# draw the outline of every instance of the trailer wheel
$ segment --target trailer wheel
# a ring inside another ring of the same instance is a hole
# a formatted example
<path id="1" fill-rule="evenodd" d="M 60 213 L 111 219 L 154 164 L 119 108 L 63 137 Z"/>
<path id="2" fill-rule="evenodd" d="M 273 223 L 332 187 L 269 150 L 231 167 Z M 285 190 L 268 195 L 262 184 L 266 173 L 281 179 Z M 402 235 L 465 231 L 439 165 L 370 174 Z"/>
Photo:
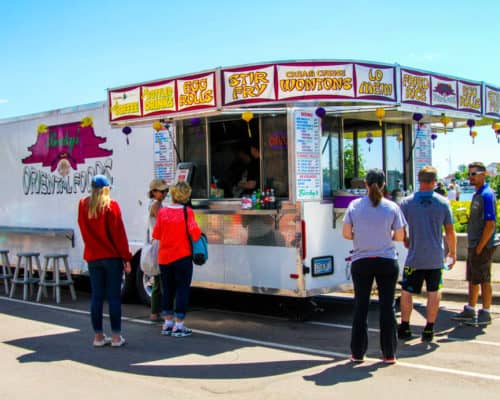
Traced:
<path id="1" fill-rule="evenodd" d="M 143 271 L 139 268 L 137 268 L 136 275 L 136 281 L 135 283 L 138 296 L 141 302 L 146 305 L 151 305 L 151 296 L 152 288 L 154 281 L 154 276 L 149 276 L 143 273 Z"/>
<path id="2" fill-rule="evenodd" d="M 138 266 L 139 261 L 140 257 L 140 252 L 132 257 L 131 264 L 132 270 L 130 274 L 126 274 L 123 271 L 122 282 L 121 293 L 121 297 L 122 301 L 126 302 L 130 302 L 134 300 L 135 290 L 136 292 L 135 283 L 135 277 L 137 270 L 141 270 Z"/>

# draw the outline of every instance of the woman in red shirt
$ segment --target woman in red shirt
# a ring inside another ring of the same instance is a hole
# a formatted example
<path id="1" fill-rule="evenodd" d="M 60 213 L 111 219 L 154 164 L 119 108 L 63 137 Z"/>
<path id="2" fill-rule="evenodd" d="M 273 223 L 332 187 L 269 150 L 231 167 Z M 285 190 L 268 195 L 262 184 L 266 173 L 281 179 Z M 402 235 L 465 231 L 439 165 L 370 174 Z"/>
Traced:
<path id="1" fill-rule="evenodd" d="M 110 198 L 110 183 L 107 177 L 103 175 L 97 175 L 92 178 L 91 185 L 91 195 L 80 200 L 78 212 L 78 222 L 84 243 L 84 258 L 88 263 L 91 285 L 91 320 L 95 335 L 93 346 L 100 347 L 109 344 L 114 347 L 119 347 L 125 344 L 125 340 L 121 335 L 121 300 L 120 295 L 123 269 L 128 274 L 131 270 L 130 260 L 133 256 L 130 252 L 126 233 L 118 203 Z M 103 315 L 103 302 L 106 297 L 108 299 L 112 338 L 104 336 L 102 323 Z"/>
<path id="2" fill-rule="evenodd" d="M 193 210 L 186 206 L 191 195 L 191 188 L 187 182 L 178 182 L 170 188 L 171 203 L 159 210 L 155 227 L 153 233 L 153 238 L 159 240 L 158 262 L 160 267 L 163 292 L 162 297 L 162 310 L 165 320 L 161 333 L 178 337 L 183 337 L 191 335 L 191 330 L 184 325 L 184 321 L 188 306 L 189 292 L 193 272 L 192 251 L 186 229 L 186 222 L 184 216 L 184 206 L 187 211 L 187 228 L 191 237 L 195 241 L 201 237 L 201 230 L 195 220 Z"/>

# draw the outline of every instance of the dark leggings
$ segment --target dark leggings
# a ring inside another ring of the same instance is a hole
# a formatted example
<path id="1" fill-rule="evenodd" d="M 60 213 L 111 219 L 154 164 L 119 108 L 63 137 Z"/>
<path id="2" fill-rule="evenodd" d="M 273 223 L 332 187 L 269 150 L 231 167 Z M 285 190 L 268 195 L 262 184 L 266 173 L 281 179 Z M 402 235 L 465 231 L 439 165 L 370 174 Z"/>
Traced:
<path id="1" fill-rule="evenodd" d="M 365 258 L 353 262 L 351 267 L 355 293 L 354 304 L 354 310 L 351 341 L 351 349 L 352 355 L 356 358 L 361 358 L 365 355 L 368 345 L 368 334 L 367 317 L 373 280 L 376 280 L 379 298 L 380 346 L 384 357 L 394 357 L 397 349 L 397 337 L 395 313 L 394 306 L 395 288 L 399 273 L 399 269 L 397 260 L 382 258 Z"/>
<path id="2" fill-rule="evenodd" d="M 189 299 L 189 292 L 193 271 L 193 264 L 191 256 L 185 257 L 168 264 L 160 264 L 161 278 L 163 291 L 162 296 L 162 314 L 167 315 L 173 315 L 175 311 L 175 316 L 180 319 L 184 319 L 187 311 Z M 175 302 L 175 310 L 174 308 L 174 300 Z"/>

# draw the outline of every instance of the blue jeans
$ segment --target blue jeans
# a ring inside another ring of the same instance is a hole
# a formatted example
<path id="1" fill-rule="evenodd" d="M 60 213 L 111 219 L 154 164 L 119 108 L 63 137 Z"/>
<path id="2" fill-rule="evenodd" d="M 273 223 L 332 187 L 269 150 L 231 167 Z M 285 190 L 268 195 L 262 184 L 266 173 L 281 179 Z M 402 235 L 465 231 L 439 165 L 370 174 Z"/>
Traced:
<path id="1" fill-rule="evenodd" d="M 121 287 L 123 268 L 123 259 L 112 258 L 110 259 L 102 259 L 88 262 L 91 286 L 91 321 L 95 333 L 103 333 L 103 302 L 106 297 L 108 301 L 111 329 L 112 334 L 119 334 L 121 331 Z"/>
<path id="2" fill-rule="evenodd" d="M 162 315 L 174 315 L 174 299 L 175 301 L 175 316 L 179 319 L 184 319 L 187 311 L 189 299 L 189 292 L 193 271 L 193 264 L 191 256 L 185 257 L 168 264 L 160 264 L 161 278 L 163 291 L 162 294 Z"/>
<path id="3" fill-rule="evenodd" d="M 352 355 L 356 358 L 363 358 L 367 350 L 368 344 L 368 334 L 367 317 L 373 280 L 376 280 L 379 298 L 380 345 L 384 357 L 394 357 L 397 346 L 397 335 L 394 305 L 395 289 L 399 271 L 397 260 L 382 258 L 365 258 L 353 262 L 351 270 L 355 293 L 354 302 L 353 322 L 351 340 L 351 347 Z"/>

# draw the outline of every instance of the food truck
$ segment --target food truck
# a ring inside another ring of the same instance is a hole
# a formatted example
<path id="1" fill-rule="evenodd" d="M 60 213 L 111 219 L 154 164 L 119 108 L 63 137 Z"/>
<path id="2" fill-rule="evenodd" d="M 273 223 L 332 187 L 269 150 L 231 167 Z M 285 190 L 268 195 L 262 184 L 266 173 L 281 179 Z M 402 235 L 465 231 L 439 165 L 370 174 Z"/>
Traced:
<path id="1" fill-rule="evenodd" d="M 415 173 L 421 166 L 432 163 L 432 140 L 456 127 L 474 125 L 500 119 L 500 88 L 489 84 L 397 65 L 348 60 L 275 62 L 223 68 L 109 89 L 105 102 L 0 121 L 0 142 L 4 155 L 0 162 L 5 190 L 0 195 L 1 247 L 9 249 L 14 256 L 17 251 L 68 252 L 73 273 L 85 273 L 82 242 L 76 221 L 78 199 L 88 194 L 90 180 L 94 174 L 106 174 L 112 182 L 112 195 L 120 204 L 134 258 L 133 271 L 124 281 L 124 294 L 137 291 L 146 302 L 151 279 L 141 273 L 138 262 L 145 235 L 148 204 L 147 190 L 150 179 L 161 178 L 172 184 L 177 179 L 188 179 L 192 186 L 192 204 L 198 222 L 209 241 L 209 260 L 205 265 L 194 268 L 193 287 L 305 298 L 350 287 L 349 255 L 353 243 L 342 238 L 342 218 L 350 201 L 365 194 L 363 178 L 370 167 L 384 169 L 387 179 L 387 196 L 397 200 L 399 196 L 415 189 Z M 400 259 L 404 258 L 405 250 L 398 244 Z"/>

